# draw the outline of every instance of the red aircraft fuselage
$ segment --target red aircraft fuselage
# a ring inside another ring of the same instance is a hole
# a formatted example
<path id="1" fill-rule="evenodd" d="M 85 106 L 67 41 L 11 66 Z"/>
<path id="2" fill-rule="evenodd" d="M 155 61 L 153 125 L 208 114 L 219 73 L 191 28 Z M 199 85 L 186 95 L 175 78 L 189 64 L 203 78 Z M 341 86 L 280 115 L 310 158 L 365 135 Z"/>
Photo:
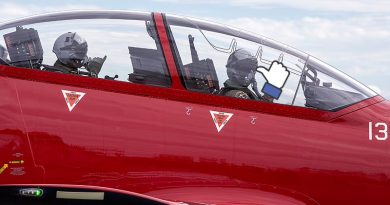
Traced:
<path id="1" fill-rule="evenodd" d="M 262 102 L 251 101 L 188 91 L 183 86 L 178 75 L 166 32 L 160 14 L 155 14 L 157 29 L 172 81 L 172 87 L 164 88 L 93 78 L 5 66 L 0 66 L 0 179 L 1 184 L 29 183 L 46 184 L 75 184 L 101 186 L 127 190 L 169 200 L 190 201 L 221 204 L 265 202 L 269 200 L 279 204 L 390 204 L 390 141 L 382 135 L 381 123 L 390 124 L 390 103 L 379 96 L 371 98 L 334 112 Z M 210 111 L 234 114 L 218 133 Z M 62 91 L 72 91 L 86 93 L 70 111 Z"/>

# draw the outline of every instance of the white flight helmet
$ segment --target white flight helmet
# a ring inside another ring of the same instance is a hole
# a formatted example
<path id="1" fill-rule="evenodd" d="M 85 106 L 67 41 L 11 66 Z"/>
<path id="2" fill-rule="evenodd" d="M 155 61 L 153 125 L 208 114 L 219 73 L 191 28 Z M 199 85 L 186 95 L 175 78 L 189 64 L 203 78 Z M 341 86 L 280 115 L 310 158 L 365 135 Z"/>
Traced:
<path id="1" fill-rule="evenodd" d="M 255 56 L 254 56 L 248 51 L 244 49 L 238 49 L 231 54 L 228 59 L 226 67 L 227 69 L 227 74 L 229 78 L 230 79 L 241 86 L 245 87 L 249 86 L 252 81 L 254 80 L 255 74 L 257 68 L 258 62 Z"/>
<path id="2" fill-rule="evenodd" d="M 57 38 L 55 42 L 53 47 L 53 51 L 56 55 L 59 61 L 64 64 L 72 68 L 79 68 L 85 64 L 88 58 L 87 56 L 88 46 L 88 45 L 85 39 L 84 39 L 76 33 L 74 32 L 70 32 L 63 34 Z"/>

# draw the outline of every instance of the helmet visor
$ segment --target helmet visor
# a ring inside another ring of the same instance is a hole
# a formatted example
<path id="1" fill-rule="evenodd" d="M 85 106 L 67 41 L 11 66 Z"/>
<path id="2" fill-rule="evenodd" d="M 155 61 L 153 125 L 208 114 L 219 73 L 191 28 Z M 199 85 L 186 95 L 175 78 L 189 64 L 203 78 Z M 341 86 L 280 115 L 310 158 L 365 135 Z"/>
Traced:
<path id="1" fill-rule="evenodd" d="M 74 34 L 69 38 L 68 36 L 65 41 L 66 42 L 69 44 L 59 49 L 65 52 L 66 50 L 69 54 L 69 59 L 73 60 L 77 60 L 81 61 L 86 59 L 87 55 L 88 47 L 87 42 L 80 36 L 76 33 L 72 33 Z"/>
<path id="2" fill-rule="evenodd" d="M 88 47 L 86 42 L 80 44 L 74 41 L 73 41 L 71 45 L 66 46 L 62 48 L 61 49 L 61 50 L 70 52 L 69 59 L 85 60 L 83 59 L 85 59 L 87 55 Z"/>

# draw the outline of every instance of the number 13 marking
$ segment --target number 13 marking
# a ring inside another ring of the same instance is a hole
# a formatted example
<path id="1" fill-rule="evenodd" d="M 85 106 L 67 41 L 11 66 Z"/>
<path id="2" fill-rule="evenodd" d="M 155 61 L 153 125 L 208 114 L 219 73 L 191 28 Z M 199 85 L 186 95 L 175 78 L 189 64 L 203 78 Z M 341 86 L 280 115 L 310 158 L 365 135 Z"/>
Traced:
<path id="1" fill-rule="evenodd" d="M 378 134 L 382 133 L 382 135 L 380 136 L 376 134 L 375 135 L 375 139 L 379 141 L 384 141 L 388 139 L 388 129 L 387 124 L 382 122 L 377 122 L 379 123 L 375 123 L 375 128 L 382 128 L 378 130 Z M 369 140 L 372 141 L 373 139 L 373 123 L 371 122 L 369 122 Z"/>

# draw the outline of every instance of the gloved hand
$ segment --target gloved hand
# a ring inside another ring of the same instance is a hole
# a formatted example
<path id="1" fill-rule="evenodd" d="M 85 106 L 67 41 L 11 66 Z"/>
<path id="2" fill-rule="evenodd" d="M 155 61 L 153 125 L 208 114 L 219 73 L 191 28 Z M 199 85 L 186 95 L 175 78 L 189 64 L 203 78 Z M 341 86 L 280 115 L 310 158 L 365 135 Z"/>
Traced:
<path id="1" fill-rule="evenodd" d="M 87 70 L 91 73 L 95 75 L 97 75 L 99 74 L 102 67 L 107 57 L 107 56 L 102 57 L 104 58 L 96 57 L 92 59 L 90 57 L 86 66 L 85 66 Z"/>
<path id="2" fill-rule="evenodd" d="M 283 88 L 290 74 L 290 71 L 288 71 L 286 66 L 285 66 L 281 63 L 277 61 L 273 61 L 270 67 L 271 68 L 259 67 L 257 71 L 258 72 L 259 72 L 263 75 L 267 82 L 264 85 L 262 92 L 270 96 L 275 99 L 279 99 L 280 96 L 282 92 L 282 88 Z"/>

